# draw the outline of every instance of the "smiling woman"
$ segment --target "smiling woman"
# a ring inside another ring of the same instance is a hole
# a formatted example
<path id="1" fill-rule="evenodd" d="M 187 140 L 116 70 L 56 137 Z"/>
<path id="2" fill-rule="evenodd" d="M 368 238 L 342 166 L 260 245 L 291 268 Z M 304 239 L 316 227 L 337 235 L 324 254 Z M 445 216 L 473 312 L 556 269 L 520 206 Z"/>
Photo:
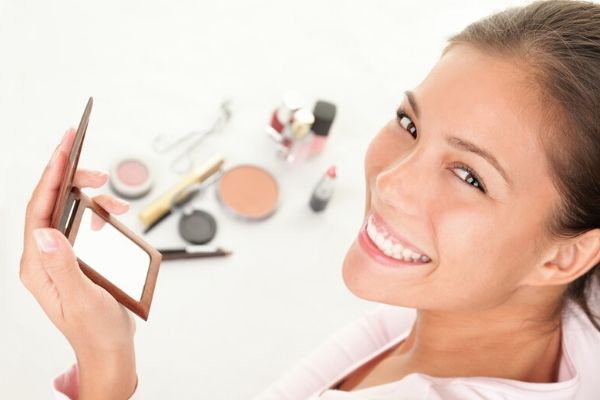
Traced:
<path id="1" fill-rule="evenodd" d="M 350 290 L 361 298 L 381 303 L 381 307 L 341 332 L 260 395 L 259 399 L 379 399 L 402 398 L 437 399 L 600 399 L 597 364 L 600 359 L 600 325 L 593 311 L 600 255 L 600 5 L 575 1 L 544 1 L 502 12 L 474 23 L 452 38 L 441 58 L 421 84 L 407 93 L 395 115 L 372 140 L 365 157 L 366 203 L 362 227 L 343 260 L 343 279 Z M 61 393 L 80 393 L 82 398 L 123 398 L 137 396 L 133 334 L 129 320 L 118 304 L 79 274 L 69 243 L 44 225 L 45 213 L 70 141 L 68 134 L 33 195 L 28 214 L 25 249 L 21 265 L 23 280 L 76 350 L 78 365 L 56 382 Z M 61 293 L 77 293 L 78 303 L 63 302 Z M 81 186 L 101 184 L 80 173 Z M 401 307 L 415 308 L 414 314 Z"/>

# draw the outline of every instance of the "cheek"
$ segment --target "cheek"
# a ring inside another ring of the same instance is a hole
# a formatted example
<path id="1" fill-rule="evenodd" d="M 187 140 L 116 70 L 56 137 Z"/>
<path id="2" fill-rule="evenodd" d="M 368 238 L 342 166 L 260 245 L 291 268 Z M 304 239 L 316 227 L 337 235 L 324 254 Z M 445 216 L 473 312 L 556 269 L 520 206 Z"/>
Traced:
<path id="1" fill-rule="evenodd" d="M 432 293 L 444 293 L 445 301 L 437 304 L 449 308 L 467 310 L 485 309 L 501 303 L 511 296 L 534 261 L 533 252 L 528 244 L 531 234 L 526 231 L 528 225 L 513 221 L 509 217 L 490 208 L 447 203 L 434 209 L 438 255 L 440 261 L 435 278 L 432 282 Z"/>

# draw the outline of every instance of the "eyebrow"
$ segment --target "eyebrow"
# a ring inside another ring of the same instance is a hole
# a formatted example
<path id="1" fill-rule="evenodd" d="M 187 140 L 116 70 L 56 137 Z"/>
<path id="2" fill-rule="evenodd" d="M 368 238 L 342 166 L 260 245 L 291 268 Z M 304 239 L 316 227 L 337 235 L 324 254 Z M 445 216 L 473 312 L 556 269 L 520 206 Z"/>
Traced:
<path id="1" fill-rule="evenodd" d="M 512 181 L 502 166 L 493 154 L 469 141 L 454 136 L 450 136 L 446 138 L 447 143 L 453 147 L 464 151 L 471 152 L 480 156 L 493 166 L 505 180 L 509 186 L 512 186 Z M 408 101 L 416 116 L 419 117 L 419 109 L 413 92 L 409 90 L 404 92 Z"/>
<path id="2" fill-rule="evenodd" d="M 461 150 L 471 152 L 478 155 L 490 163 L 500 174 L 508 184 L 510 186 L 512 186 L 512 182 L 505 170 L 501 165 L 493 154 L 469 141 L 453 136 L 446 137 L 446 142 L 453 147 Z"/>
<path id="3" fill-rule="evenodd" d="M 414 112 L 417 117 L 420 117 L 419 112 L 419 110 L 413 92 L 409 90 L 408 90 L 403 93 L 405 94 L 410 105 Z"/>

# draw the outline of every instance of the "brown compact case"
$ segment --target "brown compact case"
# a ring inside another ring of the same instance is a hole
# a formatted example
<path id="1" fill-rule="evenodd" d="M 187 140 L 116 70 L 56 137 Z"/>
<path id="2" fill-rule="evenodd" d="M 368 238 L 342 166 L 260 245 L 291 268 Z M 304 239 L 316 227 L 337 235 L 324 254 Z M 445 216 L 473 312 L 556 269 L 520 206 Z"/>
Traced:
<path id="1" fill-rule="evenodd" d="M 93 265 L 89 265 L 78 257 L 79 266 L 86 276 L 109 292 L 115 299 L 143 319 L 147 321 L 162 256 L 159 252 L 130 230 L 77 188 L 72 185 L 87 128 L 94 99 L 90 98 L 84 112 L 77 130 L 73 145 L 71 149 L 53 210 L 51 222 L 52 227 L 62 232 L 74 246 L 82 221 L 82 217 L 86 209 L 92 210 L 94 217 L 102 219 L 102 224 L 109 224 L 132 242 L 131 245 L 140 247 L 136 251 L 140 250 L 146 253 L 148 257 L 147 271 L 139 299 L 134 298 L 112 282 L 95 269 Z M 120 268 L 124 269 L 128 268 L 127 262 L 120 259 L 119 254 L 114 254 L 114 261 L 124 263 Z M 103 251 L 109 254 L 112 249 L 108 248 Z M 122 274 L 128 271 L 120 270 Z"/>

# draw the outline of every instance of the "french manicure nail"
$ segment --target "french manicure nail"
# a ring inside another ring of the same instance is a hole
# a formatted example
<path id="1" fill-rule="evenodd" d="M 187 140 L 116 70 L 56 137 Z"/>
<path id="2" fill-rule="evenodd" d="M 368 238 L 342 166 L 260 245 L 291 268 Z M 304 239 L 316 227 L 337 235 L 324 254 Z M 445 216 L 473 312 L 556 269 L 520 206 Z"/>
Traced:
<path id="1" fill-rule="evenodd" d="M 127 208 L 130 204 L 130 203 L 126 201 L 119 198 L 117 198 L 115 197 L 114 199 L 116 203 L 117 203 L 122 206 L 127 206 Z"/>
<path id="2" fill-rule="evenodd" d="M 55 252 L 58 248 L 58 243 L 54 237 L 47 228 L 45 229 L 37 229 L 33 231 L 33 234 L 38 248 L 41 252 L 48 253 Z"/>
<path id="3" fill-rule="evenodd" d="M 90 172 L 92 173 L 92 174 L 98 177 L 104 177 L 108 176 L 108 173 L 104 171 L 95 170 Z"/>

